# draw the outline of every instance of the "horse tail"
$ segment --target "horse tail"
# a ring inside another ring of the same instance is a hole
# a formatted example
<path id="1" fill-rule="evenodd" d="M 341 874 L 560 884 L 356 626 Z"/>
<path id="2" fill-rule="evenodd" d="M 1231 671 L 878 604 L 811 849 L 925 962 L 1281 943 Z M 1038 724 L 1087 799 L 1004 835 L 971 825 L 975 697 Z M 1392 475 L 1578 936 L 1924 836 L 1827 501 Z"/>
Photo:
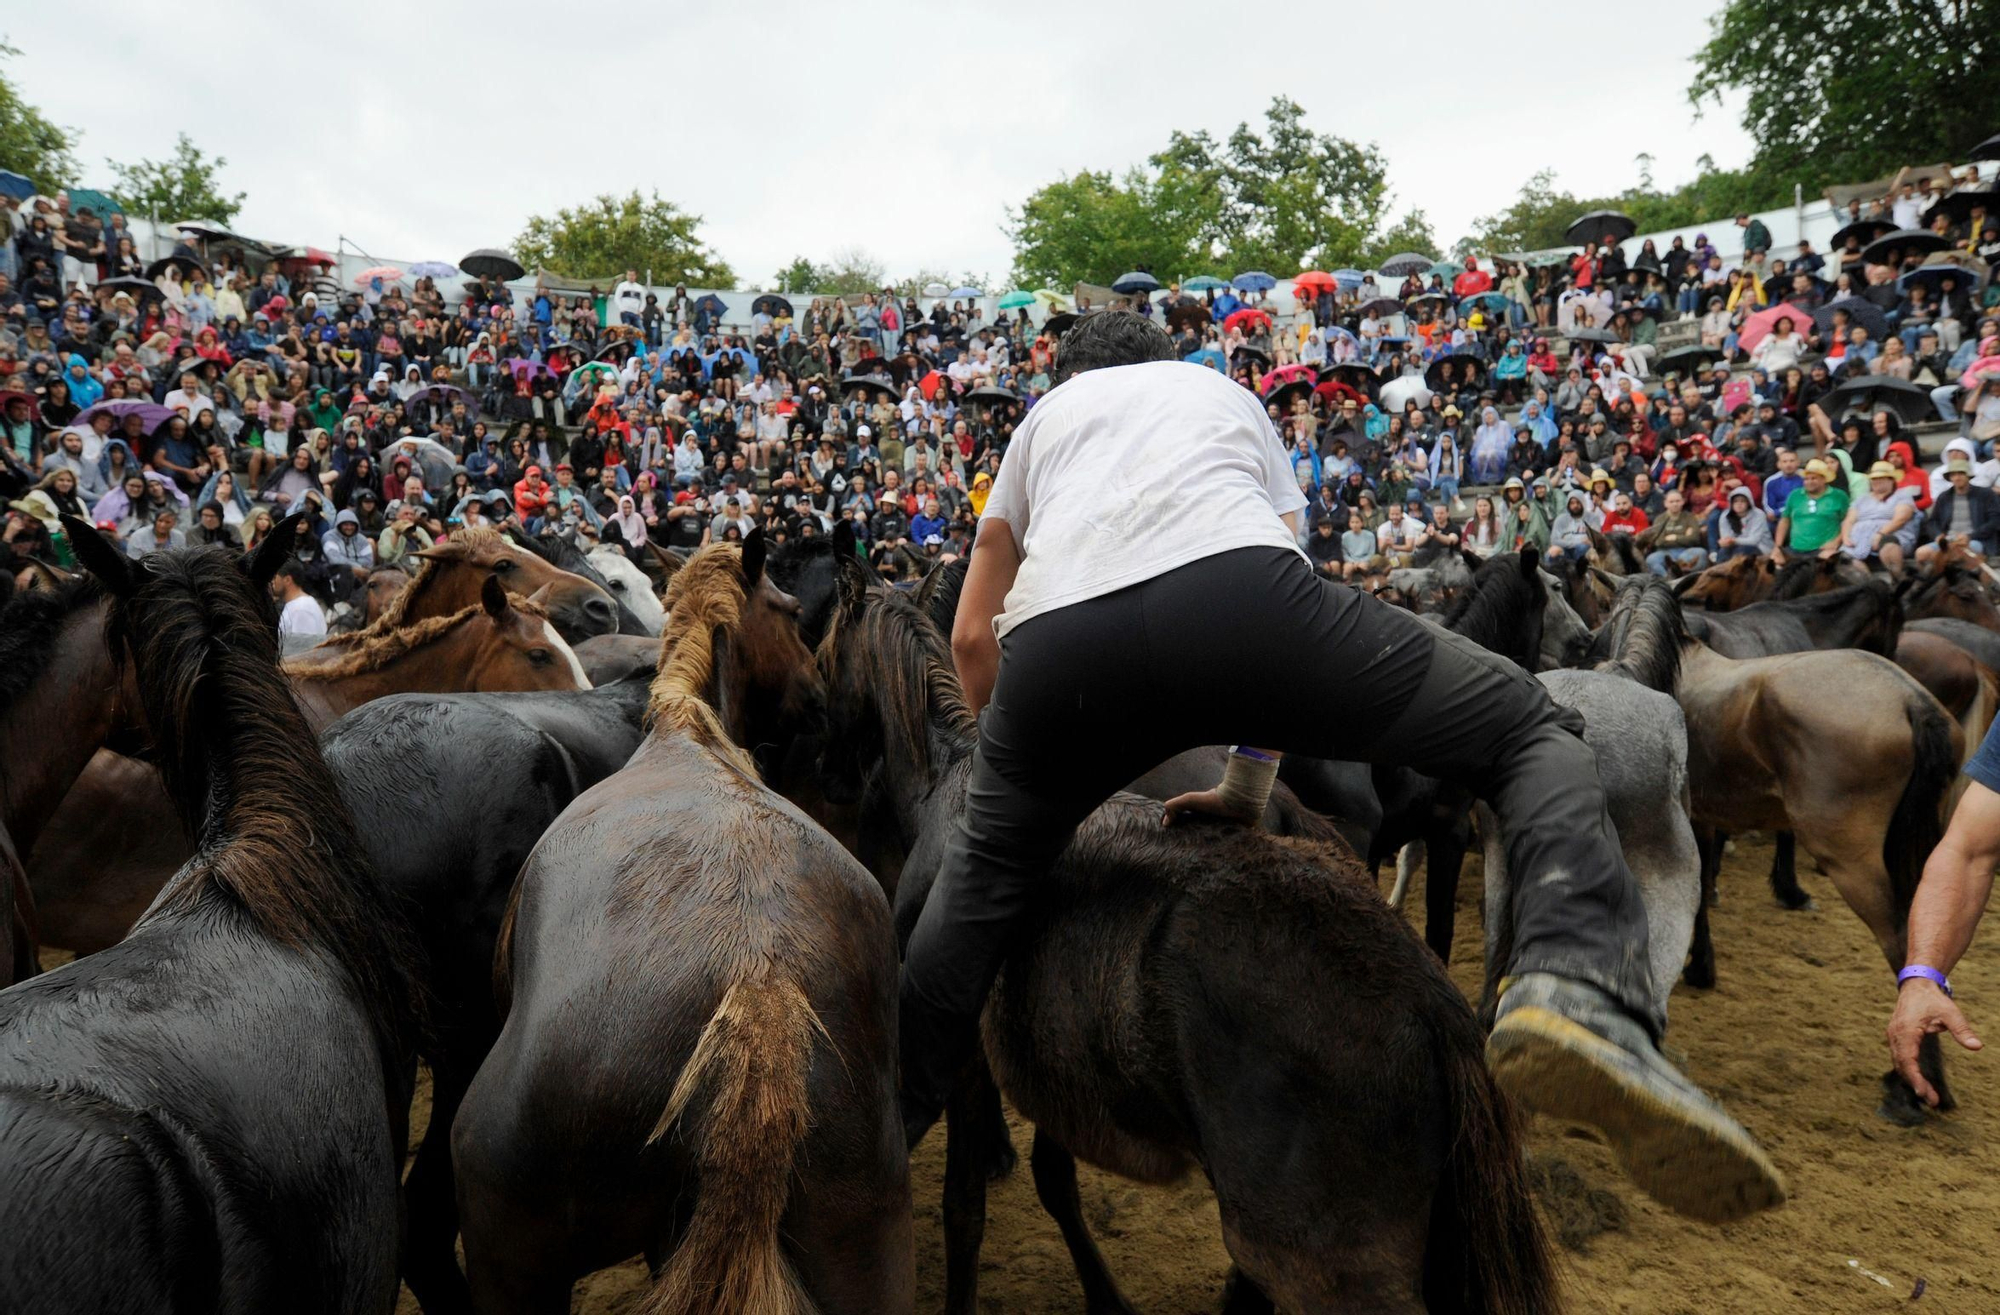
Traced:
<path id="1" fill-rule="evenodd" d="M 1472 1315 L 1552 1315 L 1563 1307 L 1558 1276 L 1531 1192 L 1515 1110 L 1490 1076 L 1476 1041 L 1457 1045 L 1448 1037 L 1441 1049 L 1450 1124 L 1457 1130 L 1433 1204 L 1424 1263 L 1424 1291 L 1437 1308 L 1462 1311 Z"/>
<path id="2" fill-rule="evenodd" d="M 815 1034 L 825 1036 L 822 1024 L 798 984 L 774 977 L 732 983 L 702 1032 L 651 1138 L 660 1139 L 687 1115 L 699 1190 L 687 1229 L 640 1307 L 643 1315 L 705 1315 L 719 1310 L 750 1315 L 811 1315 L 815 1307 L 779 1246 L 779 1223 L 787 1205 L 794 1161 L 808 1126 L 807 1073 Z"/>
<path id="3" fill-rule="evenodd" d="M 1956 725 L 1935 698 L 1920 687 L 1913 687 L 1906 697 L 1913 758 L 1910 775 L 1889 822 L 1882 853 L 1889 879 L 1897 927 L 1904 926 L 1927 857 L 1943 836 L 1945 804 L 1959 770 L 1960 743 L 1955 742 Z"/>

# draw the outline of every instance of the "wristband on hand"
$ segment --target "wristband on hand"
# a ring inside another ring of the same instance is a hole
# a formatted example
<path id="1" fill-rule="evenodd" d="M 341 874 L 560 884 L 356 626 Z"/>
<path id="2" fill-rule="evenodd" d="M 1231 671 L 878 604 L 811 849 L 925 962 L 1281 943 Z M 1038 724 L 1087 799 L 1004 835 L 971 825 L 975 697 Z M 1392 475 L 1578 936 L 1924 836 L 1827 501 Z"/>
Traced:
<path id="1" fill-rule="evenodd" d="M 1899 987 L 1905 982 L 1913 978 L 1927 980 L 1939 987 L 1949 999 L 1955 997 L 1948 979 L 1945 974 L 1931 967 L 1920 965 L 1912 965 L 1904 968 L 1896 975 Z"/>

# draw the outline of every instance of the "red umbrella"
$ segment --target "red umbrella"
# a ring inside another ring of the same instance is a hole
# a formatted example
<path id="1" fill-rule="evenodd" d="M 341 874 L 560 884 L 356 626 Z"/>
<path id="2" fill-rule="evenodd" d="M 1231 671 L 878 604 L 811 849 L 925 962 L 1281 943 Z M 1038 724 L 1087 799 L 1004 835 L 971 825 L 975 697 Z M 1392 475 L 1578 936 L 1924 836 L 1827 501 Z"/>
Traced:
<path id="1" fill-rule="evenodd" d="M 1813 315 L 1785 302 L 1748 315 L 1738 335 L 1738 346 L 1747 353 L 1773 331 L 1779 319 L 1791 319 L 1795 333 L 1812 324 Z"/>
<path id="2" fill-rule="evenodd" d="M 1367 400 L 1357 389 L 1347 383 L 1332 380 L 1319 383 L 1314 390 L 1316 394 L 1325 398 L 1330 402 L 1337 403 L 1352 399 L 1358 406 Z"/>
<path id="3" fill-rule="evenodd" d="M 1276 368 L 1262 377 L 1262 392 L 1267 398 L 1278 389 L 1294 382 L 1303 382 L 1309 386 L 1316 381 L 1317 376 L 1310 366 L 1296 363 Z"/>
<path id="4" fill-rule="evenodd" d="M 1259 309 L 1246 307 L 1230 314 L 1223 322 L 1224 331 L 1244 331 L 1243 326 L 1254 319 L 1263 321 L 1267 328 L 1270 323 L 1270 315 Z"/>
<path id="5" fill-rule="evenodd" d="M 1321 293 L 1333 293 L 1338 291 L 1338 281 L 1331 275 L 1321 271 L 1311 270 L 1300 274 L 1294 280 L 1294 288 L 1295 296 L 1302 292 L 1315 297 Z"/>
<path id="6" fill-rule="evenodd" d="M 933 370 L 922 377 L 918 382 L 919 389 L 926 400 L 935 400 L 941 387 L 952 386 L 952 381 L 946 376 L 937 371 Z"/>

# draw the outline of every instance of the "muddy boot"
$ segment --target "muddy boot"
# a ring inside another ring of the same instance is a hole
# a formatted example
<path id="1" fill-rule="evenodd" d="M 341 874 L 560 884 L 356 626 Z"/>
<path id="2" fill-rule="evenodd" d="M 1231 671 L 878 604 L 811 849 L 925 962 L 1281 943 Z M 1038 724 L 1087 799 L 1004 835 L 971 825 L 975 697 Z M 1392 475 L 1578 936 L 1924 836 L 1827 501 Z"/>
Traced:
<path id="1" fill-rule="evenodd" d="M 1640 1189 L 1678 1212 L 1712 1223 L 1727 1222 L 1782 1203 L 1788 1195 L 1780 1173 L 1746 1130 L 1661 1056 L 1649 1035 L 1606 994 L 1591 985 L 1543 973 L 1529 973 L 1507 983 L 1487 1048 L 1488 1064 L 1496 1080 L 1515 1099 L 1536 1112 L 1599 1129 Z"/>

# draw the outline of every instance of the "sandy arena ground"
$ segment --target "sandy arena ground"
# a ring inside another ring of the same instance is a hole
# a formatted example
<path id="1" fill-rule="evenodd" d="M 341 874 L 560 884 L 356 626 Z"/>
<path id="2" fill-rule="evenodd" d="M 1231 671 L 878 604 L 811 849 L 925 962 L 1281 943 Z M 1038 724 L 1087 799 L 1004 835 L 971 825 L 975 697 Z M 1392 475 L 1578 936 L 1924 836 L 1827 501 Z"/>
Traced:
<path id="1" fill-rule="evenodd" d="M 1784 913 L 1767 894 L 1769 848 L 1752 840 L 1727 859 L 1714 923 L 1720 985 L 1708 994 L 1681 988 L 1674 997 L 1669 1041 L 1691 1073 L 1761 1138 L 1788 1177 L 1793 1199 L 1779 1211 L 1719 1230 L 1685 1221 L 1653 1205 L 1626 1185 L 1607 1151 L 1582 1130 L 1538 1121 L 1529 1141 L 1550 1223 L 1571 1237 L 1560 1251 L 1574 1313 L 1630 1312 L 1654 1315 L 1913 1310 L 1955 1315 L 2000 1312 L 2000 1145 L 2000 1061 L 1947 1048 L 1947 1063 L 1962 1109 L 1917 1131 L 1895 1127 L 1876 1117 L 1877 1078 L 1888 1067 L 1882 1033 L 1894 991 L 1878 949 L 1823 877 L 1803 869 L 1800 880 L 1821 903 L 1817 912 Z M 1228 1266 L 1211 1194 L 1199 1177 L 1172 1189 L 1139 1187 L 1083 1168 L 1082 1190 L 1091 1226 L 1130 1301 L 1149 1315 L 1213 1310 Z M 981 1309 L 999 1315 L 1071 1315 L 1083 1306 L 1062 1239 L 1035 1199 L 1027 1167 L 1030 1129 L 1015 1124 L 1021 1169 L 991 1189 L 980 1285 Z M 933 1135 L 920 1149 L 915 1165 L 920 1313 L 941 1310 L 944 1289 L 939 1201 L 944 1138 Z M 2000 933 L 1991 927 L 1958 972 L 1975 1026 L 2000 1043 L 2000 1009 L 1990 985 L 2000 974 Z M 645 1271 L 636 1261 L 579 1283 L 574 1311 L 602 1315 L 635 1310 Z M 1477 856 L 1461 885 L 1453 974 L 1467 991 L 1477 990 L 1480 937 Z M 1421 890 L 1405 905 L 1421 920 Z M 418 1311 L 406 1292 L 398 1313 Z"/>

